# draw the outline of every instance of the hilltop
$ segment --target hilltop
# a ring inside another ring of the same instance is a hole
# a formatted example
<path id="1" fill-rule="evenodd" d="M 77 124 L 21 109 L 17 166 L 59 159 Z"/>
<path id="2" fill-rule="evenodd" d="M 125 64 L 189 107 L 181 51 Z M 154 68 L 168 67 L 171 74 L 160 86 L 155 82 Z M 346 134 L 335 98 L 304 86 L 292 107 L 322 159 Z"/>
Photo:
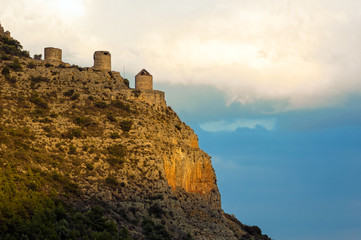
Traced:
<path id="1" fill-rule="evenodd" d="M 111 71 L 110 52 L 102 51 L 94 53 L 95 66 L 84 68 L 62 62 L 60 49 L 46 47 L 43 61 L 40 56 L 30 58 L 29 53 L 23 50 L 21 44 L 0 26 L 0 217 L 0 239 L 231 239 L 270 239 L 257 227 L 244 225 L 233 216 L 223 212 L 215 174 L 210 157 L 198 147 L 198 137 L 191 128 L 181 121 L 177 115 L 165 102 L 164 93 L 152 89 L 153 76 L 143 68 L 137 76 L 136 90 L 129 88 L 129 82 L 117 72 Z"/>

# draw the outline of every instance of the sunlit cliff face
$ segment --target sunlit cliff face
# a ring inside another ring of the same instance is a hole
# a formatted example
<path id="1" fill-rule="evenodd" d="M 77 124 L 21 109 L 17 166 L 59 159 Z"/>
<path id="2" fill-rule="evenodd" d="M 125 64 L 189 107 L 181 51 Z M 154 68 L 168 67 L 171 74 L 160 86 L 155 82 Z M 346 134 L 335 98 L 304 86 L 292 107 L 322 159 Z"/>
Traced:
<path id="1" fill-rule="evenodd" d="M 189 138 L 187 142 L 188 147 L 184 148 L 178 146 L 176 138 L 170 155 L 165 155 L 162 157 L 164 162 L 164 169 L 167 182 L 172 187 L 173 191 L 179 188 L 184 190 L 190 193 L 207 194 L 216 189 L 216 177 L 211 162 L 211 158 L 206 153 L 199 149 L 198 144 L 198 137 L 193 133 Z"/>
<path id="2" fill-rule="evenodd" d="M 182 149 L 178 149 L 178 151 L 174 152 L 170 158 L 165 158 L 164 162 L 164 166 L 166 177 L 168 183 L 172 188 L 174 190 L 181 188 L 190 193 L 194 193 L 207 194 L 211 191 L 216 188 L 215 175 L 209 156 L 204 153 L 196 152 L 192 152 L 182 151 Z"/>

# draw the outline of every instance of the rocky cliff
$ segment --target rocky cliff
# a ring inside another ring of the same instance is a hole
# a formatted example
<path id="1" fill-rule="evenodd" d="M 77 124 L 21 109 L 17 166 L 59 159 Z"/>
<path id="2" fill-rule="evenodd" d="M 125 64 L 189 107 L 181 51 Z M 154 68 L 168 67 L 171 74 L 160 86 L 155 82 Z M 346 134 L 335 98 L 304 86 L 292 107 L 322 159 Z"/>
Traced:
<path id="1" fill-rule="evenodd" d="M 117 72 L 105 72 L 63 63 L 56 64 L 30 58 L 19 42 L 0 31 L 0 38 L 0 197 L 0 239 L 208 239 L 269 239 L 256 227 L 250 227 L 241 223 L 233 217 L 223 212 L 215 176 L 210 157 L 198 147 L 198 139 L 192 129 L 180 120 L 174 111 L 163 102 L 153 100 L 153 92 L 130 89 L 124 79 Z"/>

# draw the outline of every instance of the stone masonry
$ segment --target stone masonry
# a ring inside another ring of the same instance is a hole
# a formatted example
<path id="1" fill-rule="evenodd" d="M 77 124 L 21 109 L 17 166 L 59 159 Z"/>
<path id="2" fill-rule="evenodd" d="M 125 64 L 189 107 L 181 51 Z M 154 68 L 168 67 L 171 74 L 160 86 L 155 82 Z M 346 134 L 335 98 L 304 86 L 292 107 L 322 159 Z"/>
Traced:
<path id="1" fill-rule="evenodd" d="M 139 90 L 153 90 L 153 78 L 152 76 L 147 70 L 143 69 L 136 75 L 135 80 L 135 88 Z"/>
<path id="2" fill-rule="evenodd" d="M 62 60 L 62 51 L 61 49 L 50 47 L 48 47 L 44 49 L 44 59 L 47 61 L 56 61 L 61 62 Z"/>
<path id="3" fill-rule="evenodd" d="M 96 51 L 93 56 L 94 60 L 94 67 L 92 67 L 96 70 L 105 71 L 111 71 L 111 54 L 107 51 Z"/>

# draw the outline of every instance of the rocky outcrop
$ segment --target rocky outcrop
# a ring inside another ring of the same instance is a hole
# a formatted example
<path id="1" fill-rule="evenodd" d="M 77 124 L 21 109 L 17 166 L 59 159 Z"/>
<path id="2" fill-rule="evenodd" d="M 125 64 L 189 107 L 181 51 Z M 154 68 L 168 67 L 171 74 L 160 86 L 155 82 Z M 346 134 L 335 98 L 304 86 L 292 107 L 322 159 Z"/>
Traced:
<path id="1" fill-rule="evenodd" d="M 108 218 L 116 222 L 117 229 L 127 228 L 132 239 L 250 239 L 269 239 L 261 234 L 249 234 L 242 224 L 232 217 L 223 213 L 215 174 L 210 157 L 198 147 L 198 139 L 193 130 L 179 119 L 175 112 L 161 99 L 165 94 L 130 89 L 118 72 L 104 72 L 63 63 L 53 64 L 44 61 L 14 56 L 9 57 L 6 53 L 0 52 L 4 56 L 0 64 L 0 133 L 0 150 L 1 168 L 13 167 L 19 176 L 28 177 L 37 174 L 43 185 L 30 184 L 31 191 L 37 191 L 52 199 L 63 202 L 81 211 L 86 211 L 94 206 L 101 205 L 105 210 Z"/>

